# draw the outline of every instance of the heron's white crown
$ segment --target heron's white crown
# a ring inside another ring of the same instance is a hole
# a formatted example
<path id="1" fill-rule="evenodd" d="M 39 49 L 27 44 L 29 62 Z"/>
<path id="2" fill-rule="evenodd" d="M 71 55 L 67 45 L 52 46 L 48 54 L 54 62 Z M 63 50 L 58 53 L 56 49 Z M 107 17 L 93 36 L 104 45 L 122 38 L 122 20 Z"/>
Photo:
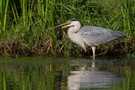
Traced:
<path id="1" fill-rule="evenodd" d="M 70 21 L 70 24 L 66 25 L 69 27 L 81 27 L 81 25 L 79 21 Z"/>

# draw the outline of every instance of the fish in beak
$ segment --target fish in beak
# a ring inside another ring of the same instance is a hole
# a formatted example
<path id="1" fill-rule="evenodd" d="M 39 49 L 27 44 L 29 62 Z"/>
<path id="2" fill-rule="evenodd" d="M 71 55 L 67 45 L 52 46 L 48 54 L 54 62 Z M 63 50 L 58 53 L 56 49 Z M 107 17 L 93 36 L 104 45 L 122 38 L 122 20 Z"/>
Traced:
<path id="1" fill-rule="evenodd" d="M 64 23 L 59 25 L 55 26 L 55 32 L 57 39 L 57 40 L 61 40 L 62 38 L 62 30 L 61 29 L 68 27 L 70 26 L 67 26 L 71 23 L 68 21 Z"/>
<path id="2" fill-rule="evenodd" d="M 56 28 L 55 27 L 55 32 L 57 40 L 61 40 L 63 36 L 62 37 L 63 34 L 61 28 L 61 26 L 60 26 Z"/>

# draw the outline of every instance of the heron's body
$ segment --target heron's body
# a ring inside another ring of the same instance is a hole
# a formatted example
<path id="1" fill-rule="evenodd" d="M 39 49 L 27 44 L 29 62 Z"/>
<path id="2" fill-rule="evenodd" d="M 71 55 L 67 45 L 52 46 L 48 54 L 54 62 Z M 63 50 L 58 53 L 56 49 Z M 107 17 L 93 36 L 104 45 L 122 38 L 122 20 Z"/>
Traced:
<path id="1" fill-rule="evenodd" d="M 68 30 L 68 35 L 71 40 L 75 43 L 79 45 L 86 51 L 85 45 L 92 46 L 98 46 L 102 44 L 105 44 L 118 39 L 119 38 L 125 37 L 125 34 L 121 32 L 117 31 L 113 31 L 105 28 L 93 26 L 85 26 L 83 27 L 76 32 L 73 32 L 73 28 L 75 27 L 72 28 L 71 26 Z"/>
<path id="2" fill-rule="evenodd" d="M 120 38 L 122 38 L 126 36 L 123 32 L 117 31 L 112 31 L 112 30 L 101 27 L 91 26 L 83 26 L 82 28 L 80 22 L 74 19 L 69 20 L 71 21 L 67 21 L 71 23 L 65 26 L 70 28 L 68 30 L 68 35 L 71 41 L 72 41 L 80 46 L 86 51 L 86 45 L 91 46 L 92 48 L 93 53 L 93 57 L 95 57 L 95 50 L 96 46 L 98 46 L 102 44 L 108 43 L 112 41 L 116 40 Z"/>

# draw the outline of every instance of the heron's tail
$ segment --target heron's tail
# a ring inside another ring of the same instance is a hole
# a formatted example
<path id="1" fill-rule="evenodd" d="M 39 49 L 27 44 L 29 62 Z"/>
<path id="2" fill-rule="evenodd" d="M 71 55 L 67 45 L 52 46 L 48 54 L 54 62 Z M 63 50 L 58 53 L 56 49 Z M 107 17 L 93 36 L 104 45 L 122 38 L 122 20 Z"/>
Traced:
<path id="1" fill-rule="evenodd" d="M 125 38 L 126 36 L 126 34 L 122 32 L 118 31 L 115 31 L 115 35 L 119 38 Z"/>

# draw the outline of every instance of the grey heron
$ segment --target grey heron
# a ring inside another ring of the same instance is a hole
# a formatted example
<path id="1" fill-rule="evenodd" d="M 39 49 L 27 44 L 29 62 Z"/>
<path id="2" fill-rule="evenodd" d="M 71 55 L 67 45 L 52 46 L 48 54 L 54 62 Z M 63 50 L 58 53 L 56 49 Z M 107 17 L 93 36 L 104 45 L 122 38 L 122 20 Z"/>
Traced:
<path id="1" fill-rule="evenodd" d="M 101 27 L 93 26 L 85 26 L 81 27 L 81 23 L 77 20 L 73 18 L 74 19 L 71 19 L 64 23 L 57 26 L 56 27 L 62 26 L 60 27 L 64 28 L 68 27 L 68 33 L 67 31 L 68 36 L 72 42 L 73 42 L 80 46 L 86 51 L 86 45 L 91 46 L 93 55 L 93 59 L 95 59 L 95 53 L 96 47 L 102 44 L 105 44 L 111 42 L 120 38 L 126 37 L 126 36 L 123 32 L 117 31 L 113 31 L 109 29 Z"/>

